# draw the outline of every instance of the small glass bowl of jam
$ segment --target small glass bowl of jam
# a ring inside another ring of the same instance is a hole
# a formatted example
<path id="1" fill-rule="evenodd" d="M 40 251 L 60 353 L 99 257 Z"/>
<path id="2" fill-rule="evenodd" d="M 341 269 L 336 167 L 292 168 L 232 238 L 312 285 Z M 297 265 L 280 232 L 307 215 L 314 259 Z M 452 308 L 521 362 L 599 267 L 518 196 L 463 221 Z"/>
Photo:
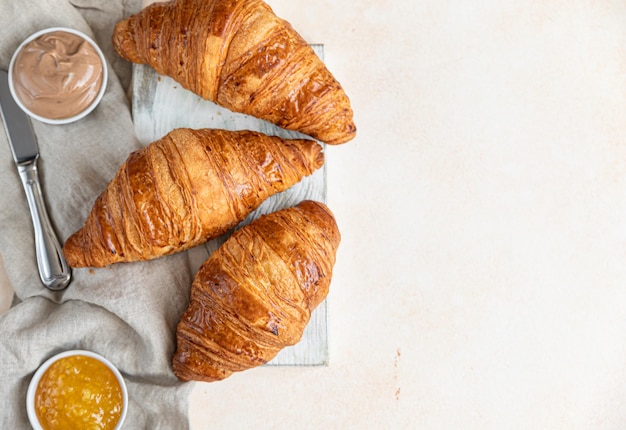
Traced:
<path id="1" fill-rule="evenodd" d="M 118 369 L 107 359 L 91 351 L 79 350 L 72 350 L 55 355 L 43 363 L 37 370 L 32 378 L 27 391 L 27 412 L 29 420 L 35 430 L 50 430 L 74 428 L 117 430 L 121 428 L 125 419 L 128 407 L 128 394 L 124 380 Z"/>
<path id="2" fill-rule="evenodd" d="M 97 44 L 85 34 L 75 29 L 63 27 L 53 27 L 38 31 L 27 38 L 19 45 L 11 59 L 8 72 L 10 91 L 18 106 L 34 119 L 51 124 L 66 124 L 79 120 L 92 112 L 101 100 L 105 92 L 108 75 L 105 57 Z"/>

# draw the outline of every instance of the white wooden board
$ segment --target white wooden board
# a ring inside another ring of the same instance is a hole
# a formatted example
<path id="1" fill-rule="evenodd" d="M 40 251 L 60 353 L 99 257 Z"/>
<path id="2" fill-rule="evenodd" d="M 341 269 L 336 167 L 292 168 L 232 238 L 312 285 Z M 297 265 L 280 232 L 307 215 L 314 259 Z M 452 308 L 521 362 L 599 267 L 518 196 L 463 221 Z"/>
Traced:
<path id="1" fill-rule="evenodd" d="M 186 90 L 170 78 L 158 75 L 152 68 L 144 65 L 135 65 L 133 70 L 132 105 L 135 128 L 138 139 L 146 145 L 162 137 L 173 129 L 182 127 L 197 128 L 212 128 L 232 130 L 252 130 L 287 138 L 306 137 L 296 132 L 284 130 L 264 121 L 245 115 L 234 113 L 205 100 Z M 269 365 L 326 365 L 328 360 L 327 315 L 327 304 L 325 300 L 315 310 L 300 342 L 281 351 Z M 326 167 L 324 166 L 316 172 L 291 188 L 267 200 L 240 225 L 244 225 L 264 214 L 295 205 L 300 201 L 307 199 L 326 202 Z M 195 274 L 201 263 L 226 239 L 227 235 L 188 251 L 190 265 Z M 312 45 L 318 56 L 323 59 L 323 45 Z"/>

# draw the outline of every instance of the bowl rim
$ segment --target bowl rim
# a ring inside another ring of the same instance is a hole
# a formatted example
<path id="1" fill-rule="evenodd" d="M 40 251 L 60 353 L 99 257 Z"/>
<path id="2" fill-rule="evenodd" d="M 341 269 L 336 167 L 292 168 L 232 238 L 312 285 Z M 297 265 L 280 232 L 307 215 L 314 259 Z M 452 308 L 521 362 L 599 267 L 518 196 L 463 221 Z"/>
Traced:
<path id="1" fill-rule="evenodd" d="M 101 49 L 96 42 L 83 32 L 69 27 L 55 26 L 57 27 L 50 27 L 34 32 L 21 43 L 14 52 L 9 63 L 8 73 L 9 89 L 12 96 L 16 103 L 26 114 L 39 121 L 50 124 L 68 124 L 83 118 L 93 111 L 100 102 L 103 97 L 106 90 L 108 78 L 108 71 L 106 59 Z M 71 117 L 56 119 L 47 118 L 30 111 L 20 100 L 15 90 L 13 80 L 13 72 L 16 59 L 18 55 L 24 47 L 26 45 L 42 35 L 58 31 L 70 33 L 81 37 L 93 46 L 101 61 L 103 70 L 102 84 L 97 95 L 89 106 L 79 113 Z"/>
<path id="2" fill-rule="evenodd" d="M 48 369 L 51 365 L 61 359 L 68 357 L 81 355 L 96 359 L 108 367 L 114 373 L 122 391 L 122 412 L 118 421 L 114 429 L 117 430 L 121 429 L 126 418 L 128 407 L 128 390 L 124 379 L 120 372 L 114 364 L 106 358 L 99 354 L 88 350 L 75 349 L 61 352 L 52 356 L 43 362 L 37 369 L 30 380 L 27 391 L 26 400 L 27 414 L 32 427 L 36 430 L 43 430 L 36 413 L 34 403 L 36 389 L 42 376 Z"/>

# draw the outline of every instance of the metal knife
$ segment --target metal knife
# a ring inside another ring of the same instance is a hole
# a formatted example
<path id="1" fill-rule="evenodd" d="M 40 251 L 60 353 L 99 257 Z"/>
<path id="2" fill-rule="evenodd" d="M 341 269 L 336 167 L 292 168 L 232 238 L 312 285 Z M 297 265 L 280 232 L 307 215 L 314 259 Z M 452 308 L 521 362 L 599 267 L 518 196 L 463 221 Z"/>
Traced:
<path id="1" fill-rule="evenodd" d="M 62 290 L 69 285 L 71 278 L 71 271 L 62 253 L 62 248 L 56 236 L 48 216 L 38 174 L 37 163 L 39 156 L 37 141 L 30 119 L 17 105 L 10 92 L 8 80 L 8 73 L 4 70 L 0 70 L 0 112 L 18 171 L 26 195 L 34 229 L 36 254 L 40 278 L 43 284 L 51 290 Z"/>

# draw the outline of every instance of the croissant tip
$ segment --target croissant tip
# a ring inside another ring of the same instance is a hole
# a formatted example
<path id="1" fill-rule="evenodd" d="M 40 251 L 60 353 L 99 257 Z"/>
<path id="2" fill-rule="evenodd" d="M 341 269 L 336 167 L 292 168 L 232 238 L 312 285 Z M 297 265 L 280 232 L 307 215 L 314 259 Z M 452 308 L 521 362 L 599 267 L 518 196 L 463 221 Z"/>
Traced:
<path id="1" fill-rule="evenodd" d="M 113 46 L 116 52 L 123 58 L 128 61 L 134 61 L 139 55 L 133 30 L 131 27 L 131 22 L 132 16 L 117 23 L 113 31 L 112 40 Z"/>
<path id="2" fill-rule="evenodd" d="M 221 368 L 204 368 L 204 371 L 201 371 L 195 366 L 189 362 L 196 346 L 188 343 L 190 341 L 179 331 L 181 326 L 179 322 L 179 328 L 177 328 L 177 347 L 172 358 L 172 369 L 175 376 L 182 382 L 196 381 L 207 382 L 216 382 L 227 378 L 234 372 Z"/>
<path id="3" fill-rule="evenodd" d="M 80 230 L 70 236 L 64 244 L 62 248 L 62 253 L 65 258 L 68 265 L 73 268 L 85 267 L 86 265 L 83 257 L 84 257 L 80 244 L 82 235 Z"/>
<path id="4" fill-rule="evenodd" d="M 331 145 L 338 145 L 346 143 L 352 140 L 356 137 L 356 133 L 357 129 L 354 122 L 350 121 L 344 127 L 344 129 L 333 138 L 324 142 Z"/>
<path id="5" fill-rule="evenodd" d="M 320 226 L 324 226 L 327 231 L 332 241 L 337 247 L 341 239 L 341 235 L 334 214 L 326 204 L 318 201 L 310 200 L 303 200 L 296 207 L 301 210 L 309 216 L 309 220 L 314 222 Z"/>
<path id="6" fill-rule="evenodd" d="M 324 164 L 325 160 L 325 155 L 322 146 L 318 143 L 314 141 L 308 141 L 310 146 L 312 164 L 315 171 Z"/>

